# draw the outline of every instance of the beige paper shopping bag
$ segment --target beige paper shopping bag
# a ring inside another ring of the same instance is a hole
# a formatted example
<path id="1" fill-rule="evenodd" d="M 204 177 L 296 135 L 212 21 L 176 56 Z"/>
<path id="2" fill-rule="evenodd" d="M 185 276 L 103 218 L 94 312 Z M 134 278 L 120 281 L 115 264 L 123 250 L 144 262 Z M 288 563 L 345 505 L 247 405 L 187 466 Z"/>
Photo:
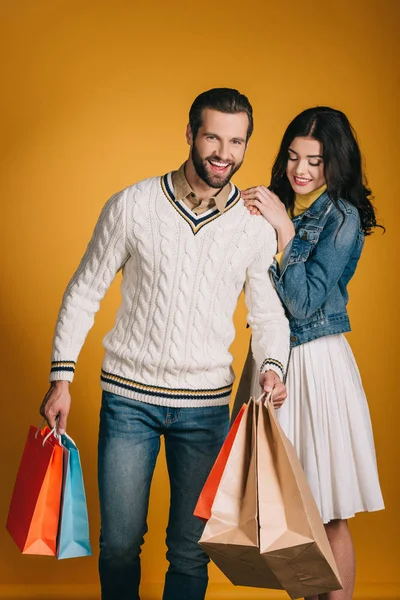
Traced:
<path id="1" fill-rule="evenodd" d="M 285 589 L 292 598 L 299 598 L 321 593 L 341 587 L 337 570 L 321 519 L 294 449 L 277 422 L 272 404 L 264 405 L 251 399 L 244 414 L 213 504 L 210 519 L 205 528 L 200 544 L 216 564 L 235 585 L 280 589 Z"/>
<path id="2" fill-rule="evenodd" d="M 285 435 L 277 420 L 272 403 L 268 402 L 260 405 L 257 427 L 257 458 L 258 503 L 260 532 L 259 549 L 268 569 L 272 571 L 281 585 L 292 598 L 303 598 L 342 588 L 336 565 L 320 515 L 302 469 L 294 447 Z"/>
<path id="3" fill-rule="evenodd" d="M 226 576 L 236 585 L 281 589 L 280 583 L 266 565 L 259 551 L 259 531 L 257 499 L 256 428 L 259 406 L 250 398 L 241 421 L 212 506 L 211 515 L 199 543 L 210 557 Z"/>

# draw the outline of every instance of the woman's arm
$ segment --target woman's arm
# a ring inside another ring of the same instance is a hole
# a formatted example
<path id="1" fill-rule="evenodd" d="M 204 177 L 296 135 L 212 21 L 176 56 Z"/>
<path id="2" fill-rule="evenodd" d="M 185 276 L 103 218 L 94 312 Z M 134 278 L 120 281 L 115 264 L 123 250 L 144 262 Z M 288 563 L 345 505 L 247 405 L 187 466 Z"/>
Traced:
<path id="1" fill-rule="evenodd" d="M 307 231 L 307 226 L 302 227 L 286 247 L 281 258 L 280 266 L 275 265 L 271 270 L 273 279 L 278 292 L 291 315 L 296 318 L 303 319 L 309 318 L 322 306 L 332 289 L 338 282 L 346 268 L 360 233 L 360 223 L 358 214 L 354 212 L 347 212 L 343 215 L 335 211 L 329 219 L 320 233 L 315 229 Z"/>
<path id="2" fill-rule="evenodd" d="M 309 233 L 305 231 L 296 234 L 293 223 L 287 214 L 285 207 L 278 197 L 264 186 L 258 186 L 241 192 L 246 205 L 253 214 L 261 214 L 276 230 L 278 241 L 278 253 L 275 263 L 270 267 L 275 286 L 282 300 L 294 318 L 309 318 L 322 306 L 331 290 L 338 282 L 345 270 L 360 232 L 360 220 L 357 211 L 333 212 L 321 232 L 315 229 Z"/>

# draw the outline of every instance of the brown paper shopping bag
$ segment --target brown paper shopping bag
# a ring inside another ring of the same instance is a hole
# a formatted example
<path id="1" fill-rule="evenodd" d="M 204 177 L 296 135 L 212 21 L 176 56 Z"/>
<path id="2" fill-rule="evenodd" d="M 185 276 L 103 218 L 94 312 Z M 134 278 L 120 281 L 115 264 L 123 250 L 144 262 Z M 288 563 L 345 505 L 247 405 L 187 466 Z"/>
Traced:
<path id="1" fill-rule="evenodd" d="M 200 541 L 201 546 L 226 576 L 236 585 L 281 589 L 281 585 L 267 566 L 259 550 L 259 533 L 257 492 L 256 435 L 257 414 L 259 407 L 251 398 L 245 409 L 211 509 L 211 517 L 207 523 Z"/>
<path id="2" fill-rule="evenodd" d="M 193 514 L 206 522 L 211 516 L 211 510 L 218 487 L 223 473 L 241 421 L 246 407 L 244 404 L 239 411 L 236 418 L 231 427 L 211 471 L 201 492 Z"/>
<path id="3" fill-rule="evenodd" d="M 299 598 L 321 593 L 341 587 L 336 567 L 319 513 L 307 484 L 295 451 L 277 422 L 273 407 L 250 399 L 241 422 L 212 507 L 211 517 L 205 528 L 200 544 L 216 564 L 235 585 L 280 589 L 285 589 L 292 598 Z"/>
<path id="4" fill-rule="evenodd" d="M 282 586 L 292 598 L 309 597 L 342 588 L 336 565 L 321 518 L 295 450 L 277 421 L 275 410 L 271 402 L 260 404 L 257 426 L 257 466 L 258 500 L 260 534 L 259 549 L 267 567 L 276 577 Z"/>

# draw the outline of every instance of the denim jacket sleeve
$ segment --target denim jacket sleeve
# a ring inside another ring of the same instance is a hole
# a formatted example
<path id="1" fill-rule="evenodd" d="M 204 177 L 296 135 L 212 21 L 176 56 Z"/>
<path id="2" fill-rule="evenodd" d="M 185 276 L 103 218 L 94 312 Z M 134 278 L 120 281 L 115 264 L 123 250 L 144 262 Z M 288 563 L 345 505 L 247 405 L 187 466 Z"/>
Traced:
<path id="1" fill-rule="evenodd" d="M 358 213 L 354 211 L 345 212 L 344 218 L 340 211 L 335 211 L 328 219 L 324 227 L 312 226 L 300 228 L 284 250 L 280 268 L 275 260 L 271 268 L 271 273 L 279 295 L 290 313 L 294 318 L 303 319 L 309 318 L 322 306 L 330 292 L 338 282 L 344 272 L 361 233 Z"/>

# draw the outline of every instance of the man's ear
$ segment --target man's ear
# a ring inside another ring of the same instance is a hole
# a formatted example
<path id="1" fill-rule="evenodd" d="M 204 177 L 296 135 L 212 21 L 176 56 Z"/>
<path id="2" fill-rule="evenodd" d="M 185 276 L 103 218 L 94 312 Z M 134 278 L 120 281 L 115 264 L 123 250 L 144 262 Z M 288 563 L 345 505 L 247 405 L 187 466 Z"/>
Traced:
<path id="1" fill-rule="evenodd" d="M 190 146 L 192 146 L 193 142 L 193 136 L 190 124 L 188 124 L 186 130 L 186 136 L 187 144 Z"/>

